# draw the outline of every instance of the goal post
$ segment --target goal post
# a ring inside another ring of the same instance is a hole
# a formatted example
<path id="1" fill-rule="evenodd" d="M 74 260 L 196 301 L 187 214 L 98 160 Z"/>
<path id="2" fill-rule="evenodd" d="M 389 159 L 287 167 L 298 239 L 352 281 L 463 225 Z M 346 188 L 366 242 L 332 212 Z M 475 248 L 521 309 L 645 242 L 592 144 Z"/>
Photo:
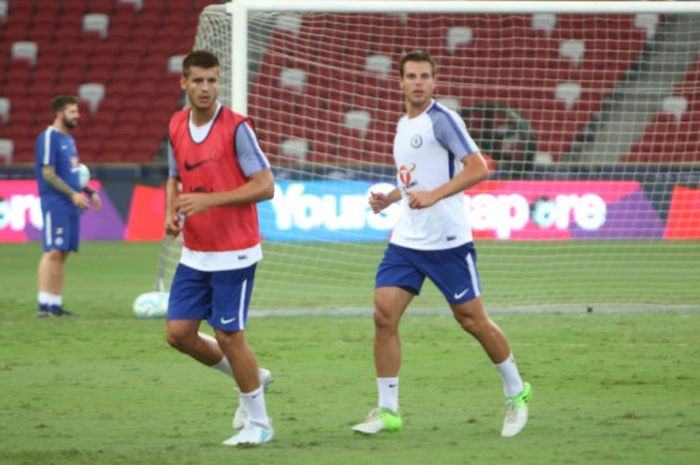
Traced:
<path id="1" fill-rule="evenodd" d="M 253 304 L 256 309 L 297 308 L 371 308 L 374 274 L 397 212 L 372 215 L 366 201 L 369 190 L 390 189 L 397 177 L 391 154 L 393 128 L 403 110 L 396 68 L 400 53 L 417 47 L 429 50 L 438 60 L 436 99 L 459 113 L 493 168 L 491 179 L 465 193 L 465 206 L 473 227 L 487 308 L 585 309 L 589 307 L 699 308 L 700 292 L 694 283 L 700 275 L 700 57 L 700 4 L 692 2 L 603 2 L 337 1 L 237 0 L 203 9 L 194 47 L 214 51 L 222 63 L 222 102 L 251 117 L 276 175 L 275 199 L 259 205 L 265 257 L 258 267 Z M 444 301 L 429 282 L 413 306 L 444 309 Z"/>

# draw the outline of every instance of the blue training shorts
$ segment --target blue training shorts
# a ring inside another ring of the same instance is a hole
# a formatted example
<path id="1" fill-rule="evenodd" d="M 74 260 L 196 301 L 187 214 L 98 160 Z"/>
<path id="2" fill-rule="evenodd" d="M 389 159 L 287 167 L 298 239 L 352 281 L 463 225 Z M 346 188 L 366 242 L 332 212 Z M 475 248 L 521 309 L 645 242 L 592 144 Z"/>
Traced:
<path id="1" fill-rule="evenodd" d="M 72 251 L 77 252 L 79 249 L 80 217 L 80 213 L 65 213 L 55 210 L 44 208 L 42 209 L 43 219 L 42 244 L 44 253 L 54 249 L 62 251 Z"/>
<path id="2" fill-rule="evenodd" d="M 168 307 L 167 320 L 207 320 L 210 326 L 229 332 L 237 332 L 245 329 L 253 286 L 256 265 L 241 269 L 210 272 L 200 271 L 179 263 L 171 285 Z"/>
<path id="3" fill-rule="evenodd" d="M 418 296 L 425 278 L 428 277 L 438 288 L 450 304 L 457 304 L 469 301 L 481 294 L 480 280 L 476 265 L 477 256 L 473 243 L 469 242 L 461 246 L 449 249 L 428 251 L 411 249 L 403 247 L 390 243 L 378 268 L 375 281 L 375 287 L 395 286 L 404 288 Z"/>

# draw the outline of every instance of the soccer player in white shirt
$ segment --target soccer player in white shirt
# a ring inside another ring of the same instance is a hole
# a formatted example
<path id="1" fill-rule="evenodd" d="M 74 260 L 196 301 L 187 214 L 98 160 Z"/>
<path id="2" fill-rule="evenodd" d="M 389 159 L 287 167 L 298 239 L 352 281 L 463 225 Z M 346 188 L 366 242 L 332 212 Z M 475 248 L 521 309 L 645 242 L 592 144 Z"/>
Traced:
<path id="1" fill-rule="evenodd" d="M 476 263 L 476 255 L 470 225 L 464 210 L 463 191 L 488 178 L 488 166 L 459 116 L 433 99 L 436 63 L 428 52 L 417 50 L 403 55 L 399 63 L 400 87 L 404 94 L 406 113 L 398 122 L 393 150 L 397 171 L 397 188 L 387 194 L 371 193 L 369 203 L 375 214 L 400 200 L 401 214 L 377 272 L 375 286 L 375 331 L 374 354 L 378 391 L 378 404 L 365 421 L 354 426 L 354 432 L 366 434 L 400 431 L 403 423 L 399 413 L 398 393 L 401 346 L 398 328 L 401 317 L 415 295 L 419 294 L 424 279 L 428 277 L 442 292 L 461 327 L 477 339 L 502 377 L 506 402 L 506 415 L 502 430 L 502 437 L 512 437 L 519 433 L 527 422 L 528 404 L 532 396 L 531 384 L 522 381 L 505 335 L 486 313 Z"/>

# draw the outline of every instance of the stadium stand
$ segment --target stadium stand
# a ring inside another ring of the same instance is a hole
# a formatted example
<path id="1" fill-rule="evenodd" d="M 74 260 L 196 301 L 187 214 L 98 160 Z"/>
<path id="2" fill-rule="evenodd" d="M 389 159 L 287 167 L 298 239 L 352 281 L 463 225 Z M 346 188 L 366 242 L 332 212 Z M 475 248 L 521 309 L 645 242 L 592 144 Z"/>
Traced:
<path id="1" fill-rule="evenodd" d="M 402 111 L 399 91 L 388 82 L 399 55 L 405 48 L 424 47 L 441 56 L 438 99 L 456 109 L 494 102 L 515 108 L 532 124 L 539 150 L 555 161 L 566 158 L 576 140 L 638 58 L 664 21 L 657 15 L 601 16 L 599 15 L 511 15 L 505 20 L 490 15 L 440 16 L 430 25 L 443 33 L 439 38 L 408 37 L 399 45 L 395 40 L 407 26 L 422 21 L 419 15 L 333 15 L 332 41 L 319 39 L 305 18 L 281 14 L 277 19 L 249 96 L 249 112 L 255 121 L 263 148 L 275 163 L 294 153 L 293 159 L 311 161 L 358 159 L 368 150 L 378 162 L 389 162 L 392 128 Z M 57 93 L 81 94 L 87 104 L 76 139 L 86 161 L 149 163 L 159 151 L 169 114 L 180 106 L 181 93 L 172 73 L 178 73 L 183 55 L 191 48 L 199 12 L 214 0 L 0 0 L 0 55 L 9 58 L 0 62 L 0 96 L 8 101 L 8 116 L 1 116 L 0 135 L 14 142 L 13 162 L 32 162 L 34 137 L 48 122 L 46 106 Z M 696 89 L 700 71 L 698 63 L 687 75 L 688 86 L 678 85 L 675 96 L 686 100 L 686 110 L 661 110 L 622 161 L 641 162 L 655 160 L 645 145 L 662 139 L 663 131 L 683 131 L 696 128 L 700 119 Z M 663 160 L 697 161 L 698 153 L 686 144 Z M 271 121 L 270 116 L 277 112 L 298 115 L 295 124 Z M 102 86 L 104 95 L 84 94 L 86 84 Z M 605 46 L 611 39 L 623 45 L 612 54 Z M 127 143 L 112 143 L 116 137 L 126 137 Z M 353 140 L 352 135 L 363 134 L 362 141 Z M 324 15 L 317 15 L 313 21 L 324 22 Z M 116 147 L 124 150 L 120 159 Z M 101 143 L 87 142 L 98 137 Z M 383 111 L 376 111 L 378 101 Z"/>
<path id="2" fill-rule="evenodd" d="M 623 157 L 622 161 L 632 163 L 700 163 L 700 95 L 698 95 L 698 84 L 700 80 L 700 57 L 698 57 L 691 68 L 685 73 L 683 81 L 676 86 L 674 95 L 663 99 L 660 103 L 660 110 L 654 115 L 653 120 L 646 126 L 642 135 L 634 142 L 629 153 Z"/>
<path id="3" fill-rule="evenodd" d="M 372 150 L 372 159 L 389 161 L 391 128 L 402 112 L 399 95 L 383 78 L 390 77 L 402 50 L 415 47 L 426 48 L 441 56 L 438 97 L 452 106 L 466 107 L 487 102 L 501 103 L 517 109 L 530 121 L 537 135 L 538 151 L 548 153 L 554 162 L 566 154 L 592 118 L 644 49 L 646 41 L 652 38 L 660 20 L 657 15 L 608 17 L 601 15 L 512 15 L 502 24 L 503 19 L 487 15 L 471 15 L 467 18 L 443 16 L 429 26 L 445 32 L 437 39 L 401 36 L 408 23 L 422 21 L 418 15 L 405 16 L 333 15 L 333 41 L 320 40 L 312 29 L 327 20 L 320 14 L 308 22 L 292 14 L 278 19 L 251 93 L 249 112 L 260 121 L 271 111 L 297 111 L 303 128 L 288 128 L 260 123 L 261 139 L 274 158 L 278 143 L 289 138 L 309 138 L 307 161 L 326 161 L 338 156 L 359 159 L 365 150 Z M 359 143 L 348 136 L 359 129 L 343 122 L 342 115 L 362 110 L 369 112 L 365 142 Z M 298 106 L 294 103 L 307 96 L 318 99 L 319 107 Z M 625 45 L 612 56 L 605 46 L 612 39 Z M 376 112 L 377 99 L 381 99 L 382 111 Z M 402 37 L 402 43 L 397 45 L 395 37 Z M 341 56 L 347 63 L 337 63 Z M 493 50 L 501 53 L 494 57 Z"/>
<path id="4" fill-rule="evenodd" d="M 199 12 L 207 5 L 220 2 L 212 0 L 38 0 L 0 0 L 0 90 L 0 98 L 7 102 L 7 116 L 0 116 L 0 137 L 12 141 L 13 155 L 0 158 L 5 162 L 26 163 L 33 161 L 35 137 L 50 121 L 48 108 L 51 98 L 60 93 L 78 95 L 86 101 L 81 106 L 81 123 L 75 134 L 83 161 L 147 163 L 152 161 L 160 151 L 169 115 L 181 105 L 181 95 L 177 81 L 169 73 L 170 57 L 186 54 L 192 48 Z M 157 115 L 158 121 L 149 118 L 147 124 L 143 124 L 146 115 Z M 131 132 L 124 130 L 131 124 Z"/>

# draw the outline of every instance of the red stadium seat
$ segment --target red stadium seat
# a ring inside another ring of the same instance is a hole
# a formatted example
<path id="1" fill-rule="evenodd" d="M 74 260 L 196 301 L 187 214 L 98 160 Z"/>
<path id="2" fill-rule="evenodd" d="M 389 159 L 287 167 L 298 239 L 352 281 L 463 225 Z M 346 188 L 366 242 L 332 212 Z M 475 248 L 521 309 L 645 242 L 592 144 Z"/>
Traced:
<path id="1" fill-rule="evenodd" d="M 131 146 L 130 153 L 130 157 L 135 160 L 139 160 L 145 162 L 151 161 L 159 151 L 162 138 L 153 135 L 149 136 L 143 136 L 134 140 Z"/>
<path id="2" fill-rule="evenodd" d="M 113 121 L 103 118 L 103 116 L 98 113 L 89 126 L 86 130 L 86 132 L 90 137 L 105 141 L 109 140 L 109 137 L 111 132 L 111 128 Z"/>
<path id="3" fill-rule="evenodd" d="M 103 13 L 109 15 L 114 11 L 115 0 L 89 0 L 88 5 L 88 11 L 91 13 Z"/>
<path id="4" fill-rule="evenodd" d="M 142 15 L 151 14 L 159 15 L 165 13 L 168 8 L 168 0 L 149 0 L 143 2 L 143 8 L 141 12 Z"/>
<path id="5" fill-rule="evenodd" d="M 136 136 L 139 130 L 140 120 L 132 119 L 127 120 L 122 113 L 120 120 L 118 124 L 113 125 L 110 131 L 110 140 L 119 139 L 123 139 L 128 140 Z"/>
<path id="6" fill-rule="evenodd" d="M 14 146 L 13 157 L 13 163 L 31 163 L 35 161 L 35 139 L 38 135 L 38 133 L 30 135 L 27 137 L 13 137 Z"/>
<path id="7" fill-rule="evenodd" d="M 87 68 L 83 75 L 83 82 L 97 82 L 101 83 L 106 84 L 110 81 L 111 77 L 111 65 L 92 65 L 87 67 Z"/>
<path id="8" fill-rule="evenodd" d="M 103 142 L 102 140 L 91 136 L 90 134 L 87 134 L 87 137 L 76 138 L 76 144 L 81 161 L 86 162 L 91 162 L 96 161 L 99 153 L 101 149 Z"/>
<path id="9" fill-rule="evenodd" d="M 35 41 L 39 44 L 44 44 L 49 43 L 52 41 L 54 33 L 54 22 L 40 23 L 35 22 L 33 26 L 28 35 L 29 40 Z"/>
<path id="10" fill-rule="evenodd" d="M 54 32 L 54 39 L 66 43 L 77 42 L 80 40 L 82 28 L 79 22 L 74 24 L 61 21 L 61 22 L 56 28 Z"/>
<path id="11" fill-rule="evenodd" d="M 98 161 L 103 162 L 125 162 L 130 148 L 131 140 L 121 139 L 108 139 L 103 144 L 100 152 L 97 157 Z"/>

